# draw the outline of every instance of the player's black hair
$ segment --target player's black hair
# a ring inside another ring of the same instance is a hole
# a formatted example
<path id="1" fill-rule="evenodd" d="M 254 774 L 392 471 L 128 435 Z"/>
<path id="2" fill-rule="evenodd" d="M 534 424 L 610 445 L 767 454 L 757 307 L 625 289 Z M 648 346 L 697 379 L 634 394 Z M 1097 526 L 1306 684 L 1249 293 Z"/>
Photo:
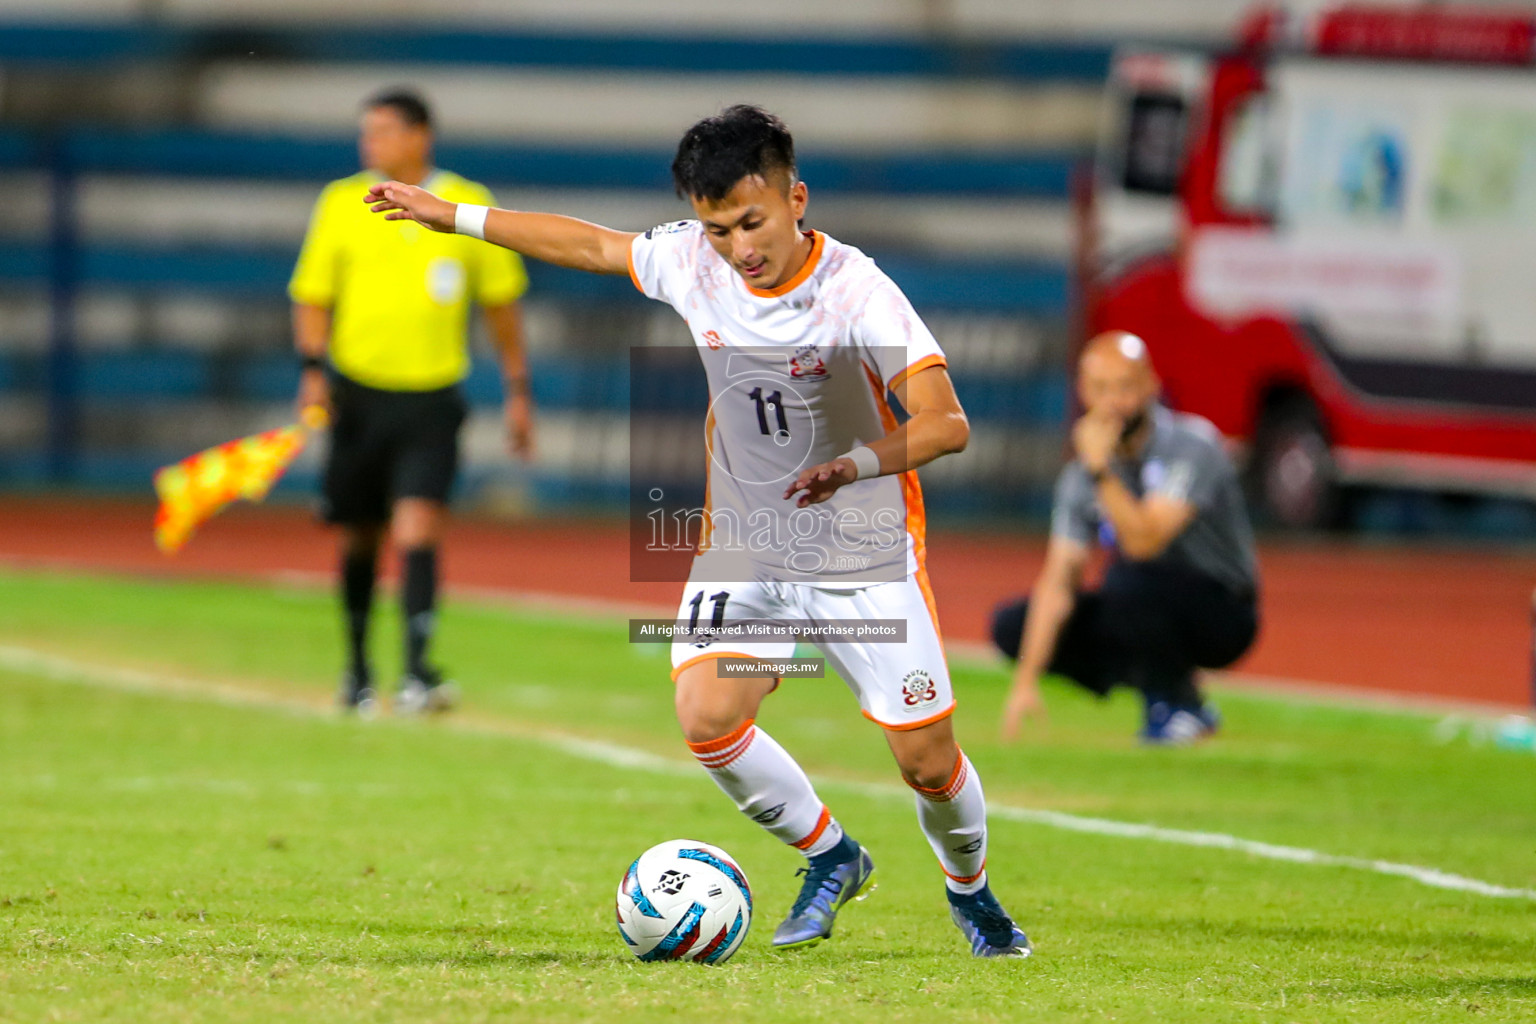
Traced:
<path id="1" fill-rule="evenodd" d="M 369 110 L 384 107 L 392 108 L 407 125 L 432 130 L 433 120 L 430 108 L 420 94 L 411 89 L 402 87 L 390 87 L 373 95 L 364 103 L 364 109 Z"/>
<path id="2" fill-rule="evenodd" d="M 740 104 L 698 122 L 685 133 L 679 144 L 671 169 L 675 188 L 680 199 L 722 200 L 740 180 L 748 176 L 761 175 L 766 179 L 775 172 L 786 172 L 791 184 L 797 177 L 792 134 L 781 119 L 757 106 Z"/>

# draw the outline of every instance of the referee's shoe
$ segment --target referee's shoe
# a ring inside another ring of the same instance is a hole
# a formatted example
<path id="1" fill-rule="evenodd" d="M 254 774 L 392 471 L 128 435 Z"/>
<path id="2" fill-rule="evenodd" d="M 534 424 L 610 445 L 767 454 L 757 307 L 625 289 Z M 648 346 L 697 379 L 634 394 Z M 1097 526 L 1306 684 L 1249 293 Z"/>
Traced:
<path id="1" fill-rule="evenodd" d="M 376 694 L 367 676 L 350 670 L 343 678 L 338 697 L 338 703 L 344 712 L 353 712 L 364 718 L 372 717 L 378 713 L 379 706 Z"/>
<path id="2" fill-rule="evenodd" d="M 442 680 L 440 671 L 431 670 L 424 672 L 410 674 L 404 677 L 394 703 L 395 713 L 407 715 L 440 713 L 452 710 L 459 702 L 460 693 L 457 684 L 450 680 Z"/>

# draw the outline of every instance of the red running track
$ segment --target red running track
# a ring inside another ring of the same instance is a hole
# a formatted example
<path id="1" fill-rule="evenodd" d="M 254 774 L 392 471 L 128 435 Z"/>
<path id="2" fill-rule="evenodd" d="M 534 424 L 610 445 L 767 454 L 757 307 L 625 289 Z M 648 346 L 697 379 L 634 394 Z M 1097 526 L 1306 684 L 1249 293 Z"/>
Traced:
<path id="1" fill-rule="evenodd" d="M 1236 667 L 1246 674 L 1525 707 L 1532 701 L 1531 594 L 1536 585 L 1536 553 L 1437 546 L 1391 547 L 1322 543 L 1268 543 L 1261 549 L 1264 625 L 1256 649 Z M 334 565 L 334 539 L 302 509 L 237 507 L 205 526 L 178 557 L 164 557 L 151 544 L 151 506 L 127 501 L 13 497 L 0 500 L 0 560 L 20 565 L 145 573 L 253 576 L 292 571 L 329 573 Z M 611 520 L 538 520 L 499 522 L 472 519 L 454 524 L 443 565 L 448 585 L 526 591 L 671 607 L 679 597 L 678 584 L 630 582 L 625 525 Z M 928 565 L 946 639 L 985 641 L 989 611 L 997 601 L 1027 589 L 1044 555 L 1041 538 L 1015 534 L 940 531 L 930 535 Z"/>

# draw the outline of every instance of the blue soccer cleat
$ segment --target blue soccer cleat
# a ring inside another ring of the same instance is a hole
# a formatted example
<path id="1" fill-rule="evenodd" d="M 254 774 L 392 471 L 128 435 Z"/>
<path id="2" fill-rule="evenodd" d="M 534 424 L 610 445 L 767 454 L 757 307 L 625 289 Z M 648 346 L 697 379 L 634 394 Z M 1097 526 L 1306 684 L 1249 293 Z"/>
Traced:
<path id="1" fill-rule="evenodd" d="M 1008 957 L 1023 958 L 1031 955 L 1032 947 L 1027 937 L 1000 905 L 987 887 L 973 894 L 960 894 L 946 888 L 952 919 L 970 944 L 973 956 L 980 958 Z"/>
<path id="2" fill-rule="evenodd" d="M 800 869 L 799 874 L 806 875 L 800 893 L 786 918 L 775 931 L 772 944 L 780 949 L 809 947 L 831 936 L 835 919 L 839 909 L 851 900 L 863 900 L 874 888 L 874 865 L 869 853 L 861 847 L 856 857 L 843 863 L 824 867 L 811 866 Z"/>
<path id="3" fill-rule="evenodd" d="M 1162 700 L 1147 703 L 1144 726 L 1138 736 L 1144 744 L 1166 746 L 1187 746 L 1214 735 L 1222 722 L 1219 713 L 1208 704 L 1192 707 L 1174 706 Z"/>

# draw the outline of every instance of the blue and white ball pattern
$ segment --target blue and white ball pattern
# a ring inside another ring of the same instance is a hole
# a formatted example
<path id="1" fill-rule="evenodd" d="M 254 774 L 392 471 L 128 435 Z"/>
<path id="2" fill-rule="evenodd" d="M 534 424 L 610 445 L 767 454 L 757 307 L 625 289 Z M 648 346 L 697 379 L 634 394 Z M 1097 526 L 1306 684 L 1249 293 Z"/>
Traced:
<path id="1" fill-rule="evenodd" d="M 618 930 L 631 951 L 642 961 L 689 960 L 710 964 L 724 963 L 740 946 L 750 926 L 753 899 L 746 876 L 732 858 L 718 847 L 690 840 L 672 840 L 650 848 L 630 866 L 617 890 Z"/>

